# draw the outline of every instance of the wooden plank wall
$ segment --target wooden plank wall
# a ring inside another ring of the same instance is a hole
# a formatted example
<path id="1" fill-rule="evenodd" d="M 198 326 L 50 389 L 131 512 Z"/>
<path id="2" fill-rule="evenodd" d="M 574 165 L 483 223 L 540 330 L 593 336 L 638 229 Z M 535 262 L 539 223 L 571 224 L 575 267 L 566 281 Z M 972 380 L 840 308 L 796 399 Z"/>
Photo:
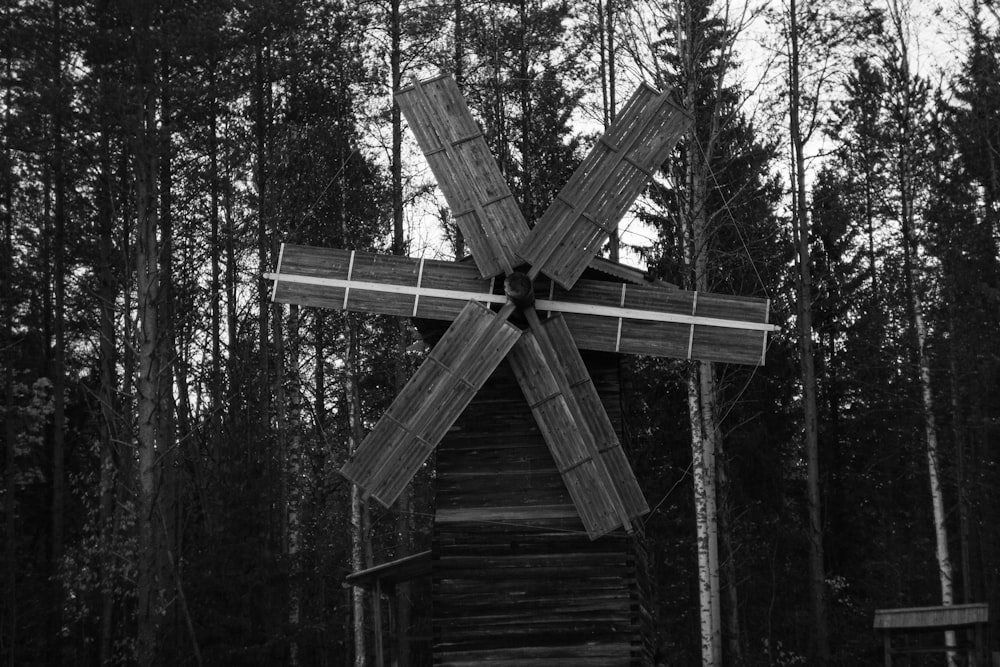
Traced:
<path id="1" fill-rule="evenodd" d="M 478 665 L 569 667 L 651 665 L 647 628 L 649 615 L 637 577 L 637 542 L 619 530 L 592 542 L 588 537 L 506 361 L 488 381 L 437 450 L 436 515 L 432 552 L 434 665 L 456 667 Z M 620 429 L 620 408 L 615 357 L 599 355 L 584 355 L 613 424 Z"/>

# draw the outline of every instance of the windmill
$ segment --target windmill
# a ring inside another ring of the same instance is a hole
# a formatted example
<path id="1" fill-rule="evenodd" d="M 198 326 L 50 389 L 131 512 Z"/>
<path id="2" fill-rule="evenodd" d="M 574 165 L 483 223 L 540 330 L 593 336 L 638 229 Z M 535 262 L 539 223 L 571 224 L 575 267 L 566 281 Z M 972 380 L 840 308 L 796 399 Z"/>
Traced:
<path id="1" fill-rule="evenodd" d="M 770 324 L 766 300 L 686 291 L 645 281 L 634 271 L 595 257 L 689 123 L 669 95 L 642 84 L 533 228 L 526 222 L 454 80 L 447 75 L 415 82 L 395 96 L 470 248 L 474 265 L 283 244 L 275 273 L 268 274 L 276 301 L 377 313 L 452 321 L 449 327 L 341 472 L 369 496 L 390 507 L 501 363 L 506 360 L 590 541 L 622 528 L 627 534 L 649 509 L 579 349 L 755 364 L 762 363 Z M 590 279 L 584 273 L 615 277 L 619 282 Z"/>

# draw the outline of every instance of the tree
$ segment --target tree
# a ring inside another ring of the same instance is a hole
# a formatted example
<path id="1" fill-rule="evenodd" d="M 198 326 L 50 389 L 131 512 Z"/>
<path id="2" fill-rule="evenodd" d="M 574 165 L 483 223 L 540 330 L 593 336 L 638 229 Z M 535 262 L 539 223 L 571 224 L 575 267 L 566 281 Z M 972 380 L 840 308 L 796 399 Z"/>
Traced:
<path id="1" fill-rule="evenodd" d="M 953 99 L 947 103 L 939 99 L 937 106 L 947 105 L 947 110 L 936 115 L 939 126 L 935 164 L 944 164 L 935 175 L 928 219 L 933 254 L 941 259 L 948 310 L 951 399 L 956 456 L 963 597 L 965 601 L 987 599 L 986 563 L 997 551 L 996 543 L 982 527 L 983 512 L 996 505 L 996 495 L 991 493 L 988 469 L 992 468 L 987 446 L 984 440 L 992 431 L 986 416 L 996 405 L 995 393 L 987 389 L 1000 364 L 990 345 L 980 345 L 979 335 L 995 327 L 1000 253 L 997 248 L 996 231 L 1000 225 L 1000 120 L 996 104 L 1000 91 L 997 76 L 1000 66 L 997 10 L 976 0 L 967 11 L 965 31 L 968 36 L 968 52 L 953 85 Z"/>
<path id="2" fill-rule="evenodd" d="M 161 583 L 157 569 L 159 547 L 156 540 L 157 496 L 158 492 L 156 454 L 160 404 L 159 400 L 158 315 L 160 304 L 160 276 L 158 237 L 157 177 L 156 166 L 160 144 L 157 127 L 157 106 L 156 57 L 159 40 L 154 28 L 155 3 L 151 0 L 133 3 L 129 10 L 133 38 L 134 96 L 131 101 L 131 125 L 134 180 L 135 184 L 136 236 L 134 263 L 136 275 L 137 321 L 135 346 L 138 351 L 137 404 L 138 475 L 136 517 L 138 557 L 136 581 L 138 599 L 136 656 L 139 666 L 148 667 L 155 663 L 157 652 L 157 633 L 161 618 L 158 599 Z"/>
<path id="3" fill-rule="evenodd" d="M 678 2 L 658 17 L 662 40 L 644 47 L 656 54 L 659 85 L 675 87 L 693 121 L 670 164 L 664 166 L 671 189 L 653 192 L 655 200 L 669 215 L 652 217 L 658 234 L 656 272 L 693 290 L 753 292 L 768 288 L 758 278 L 737 277 L 745 270 L 754 276 L 755 268 L 745 265 L 747 245 L 760 243 L 755 233 L 774 234 L 763 230 L 775 222 L 771 210 L 778 192 L 762 175 L 768 173 L 774 150 L 758 142 L 752 124 L 739 113 L 742 90 L 731 79 L 737 65 L 732 46 L 743 25 L 739 19 L 730 19 L 728 5 L 716 7 L 706 2 Z M 707 362 L 689 364 L 684 375 L 690 448 L 698 565 L 701 653 L 701 664 L 742 663 L 746 646 L 742 640 L 738 568 L 745 565 L 736 559 L 735 522 L 729 512 L 734 503 L 730 495 L 729 457 L 723 444 L 734 433 L 724 434 L 723 417 L 738 408 L 729 395 L 732 372 Z M 759 209 L 748 216 L 744 211 L 759 204 Z M 761 227 L 750 232 L 748 224 Z"/>
<path id="4" fill-rule="evenodd" d="M 807 463 L 808 493 L 809 574 L 813 637 L 812 654 L 819 665 L 828 664 L 830 654 L 827 621 L 823 548 L 823 530 L 820 500 L 819 460 L 817 423 L 816 382 L 814 363 L 812 315 L 812 289 L 809 246 L 810 244 L 804 148 L 806 137 L 800 116 L 801 97 L 803 93 L 800 82 L 800 36 L 796 0 L 790 0 L 788 16 L 789 63 L 788 67 L 789 131 L 792 149 L 793 181 L 793 236 L 798 246 L 798 309 L 797 316 L 802 377 L 804 450 Z"/>
<path id="5" fill-rule="evenodd" d="M 781 96 L 787 103 L 792 233 L 797 253 L 797 322 L 802 394 L 802 424 L 803 454 L 806 462 L 808 498 L 807 509 L 807 532 L 809 548 L 810 636 L 809 657 L 817 664 L 826 664 L 830 657 L 822 492 L 823 475 L 820 466 L 817 395 L 816 359 L 819 355 L 814 345 L 813 307 L 814 291 L 811 262 L 810 197 L 807 188 L 807 174 L 810 158 L 806 153 L 807 146 L 828 117 L 831 107 L 831 89 L 837 82 L 835 75 L 854 46 L 862 46 L 873 29 L 873 14 L 867 7 L 831 6 L 793 0 L 780 18 L 785 89 Z"/>
<path id="6" fill-rule="evenodd" d="M 928 335 L 923 304 L 916 225 L 918 220 L 921 191 L 926 185 L 920 169 L 920 146 L 924 143 L 918 125 L 918 118 L 924 116 L 927 103 L 928 87 L 926 82 L 910 73 L 909 5 L 904 0 L 894 1 L 889 6 L 891 37 L 887 44 L 885 63 L 890 90 L 889 113 L 895 131 L 892 137 L 892 170 L 896 189 L 906 287 L 923 412 L 927 468 L 933 512 L 936 548 L 935 552 L 940 582 L 942 604 L 949 605 L 954 601 L 951 562 L 940 463 L 940 458 L 928 345 Z M 949 632 L 947 645 L 954 645 L 954 634 Z"/>
<path id="7" fill-rule="evenodd" d="M 15 303 L 14 282 L 15 268 L 13 211 L 14 197 L 13 153 L 11 145 L 13 66 L 12 39 L 8 39 L 3 50 L 5 80 L 3 130 L 4 139 L 0 177 L 0 206 L 2 210 L 2 291 L 3 328 L 4 434 L 4 461 L 5 527 L 4 570 L 5 592 L 2 604 L 5 624 L 1 631 L 6 638 L 8 660 L 11 667 L 16 664 L 18 649 L 18 619 L 17 524 L 16 439 L 14 415 L 16 405 L 14 396 L 16 348 L 14 330 L 15 324 L 14 313 Z M 12 34 L 12 13 L 8 12 L 6 16 L 8 36 Z"/>
<path id="8" fill-rule="evenodd" d="M 463 50 L 465 90 L 469 105 L 480 117 L 490 148 L 530 224 L 539 218 L 576 166 L 578 142 L 572 135 L 569 121 L 572 110 L 579 102 L 582 92 L 567 86 L 579 69 L 574 53 L 560 54 L 567 28 L 568 6 L 558 2 L 529 2 L 525 0 L 510 8 L 495 6 L 494 11 L 464 15 L 463 29 L 467 48 Z"/>

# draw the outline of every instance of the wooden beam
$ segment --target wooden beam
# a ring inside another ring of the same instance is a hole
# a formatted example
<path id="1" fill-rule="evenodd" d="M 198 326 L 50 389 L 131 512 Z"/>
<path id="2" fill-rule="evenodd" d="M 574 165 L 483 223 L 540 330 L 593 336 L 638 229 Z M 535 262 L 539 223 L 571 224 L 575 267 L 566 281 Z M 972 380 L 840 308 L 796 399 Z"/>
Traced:
<path id="1" fill-rule="evenodd" d="M 758 365 L 764 362 L 768 333 L 778 328 L 768 322 L 770 305 L 766 299 L 693 292 L 659 284 L 633 284 L 582 279 L 569 291 L 544 278 L 535 281 L 536 307 L 542 317 L 562 313 L 580 349 Z M 264 276 L 273 283 L 273 299 L 278 302 L 436 320 L 453 321 L 468 300 L 495 306 L 506 302 L 496 281 L 481 278 L 470 263 L 420 259 L 284 244 L 276 271 Z"/>
<path id="2" fill-rule="evenodd" d="M 570 313 L 612 318 L 620 320 L 627 319 L 644 321 L 680 323 L 692 326 L 707 326 L 766 332 L 775 331 L 777 327 L 769 323 L 701 316 L 678 313 L 546 299 L 537 299 L 535 303 L 538 310 L 560 313 Z M 347 290 L 412 296 L 415 304 L 419 304 L 420 297 L 446 299 L 464 303 L 471 299 L 487 304 L 503 304 L 507 300 L 505 295 L 390 284 L 274 273 L 265 273 L 263 278 L 277 282 L 293 283 L 338 288 Z M 412 316 L 420 315 L 417 305 Z"/>
<path id="3" fill-rule="evenodd" d="M 377 580 L 394 587 L 398 584 L 410 581 L 417 578 L 430 575 L 431 569 L 431 552 L 427 550 L 369 568 L 351 573 L 345 577 L 345 585 L 362 587 L 371 590 Z"/>
<path id="4" fill-rule="evenodd" d="M 937 629 L 956 628 L 989 622 L 989 612 L 987 603 L 971 603 L 954 605 L 888 609 L 877 609 L 874 614 L 873 627 L 877 629 L 889 630 L 912 629 Z"/>

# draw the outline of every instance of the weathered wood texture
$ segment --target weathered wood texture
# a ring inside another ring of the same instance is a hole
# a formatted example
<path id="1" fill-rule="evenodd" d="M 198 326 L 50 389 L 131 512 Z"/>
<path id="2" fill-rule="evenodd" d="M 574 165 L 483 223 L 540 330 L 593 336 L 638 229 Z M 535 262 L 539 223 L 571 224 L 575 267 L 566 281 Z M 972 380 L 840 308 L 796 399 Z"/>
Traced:
<path id="1" fill-rule="evenodd" d="M 356 453 L 341 470 L 341 474 L 384 505 L 391 505 L 486 380 L 521 335 L 519 329 L 477 302 L 469 302 L 359 447 Z"/>
<path id="2" fill-rule="evenodd" d="M 536 306 L 543 318 L 549 309 L 560 309 L 580 349 L 757 365 L 763 363 L 767 340 L 769 304 L 763 299 L 694 292 L 655 284 L 634 285 L 581 278 L 570 292 L 542 278 L 535 281 Z M 469 263 L 415 259 L 358 252 L 349 251 L 284 244 L 272 296 L 279 302 L 446 321 L 454 320 L 469 298 L 503 301 L 501 280 L 483 279 Z M 680 321 L 655 320 L 649 317 L 674 318 Z"/>
<path id="3" fill-rule="evenodd" d="M 557 315 L 542 324 L 544 340 L 534 331 L 526 331 L 511 351 L 509 361 L 537 424 L 543 434 L 576 508 L 591 538 L 596 538 L 618 527 L 632 528 L 629 521 L 648 512 L 648 507 L 621 447 L 615 430 L 601 406 L 599 397 L 563 318 Z"/>
<path id="4" fill-rule="evenodd" d="M 394 586 L 431 575 L 431 554 L 430 549 L 346 575 L 344 582 L 348 585 L 357 586 L 370 590 L 374 590 L 377 584 L 381 584 L 382 590 L 387 590 Z"/>
<path id="5" fill-rule="evenodd" d="M 888 630 L 913 629 L 935 629 L 954 628 L 988 623 L 989 619 L 988 607 L 987 603 L 974 603 L 957 605 L 887 609 L 875 609 L 873 627 L 877 629 Z"/>
<path id="6" fill-rule="evenodd" d="M 441 666 L 504 665 L 557 667 L 646 665 L 651 662 L 648 638 L 648 610 L 637 582 L 637 542 L 619 530 L 591 542 L 507 362 L 500 366 L 439 446 L 437 455 L 436 512 L 432 551 L 434 664 Z M 599 395 L 616 427 L 621 423 L 615 361 L 607 355 L 599 355 L 589 363 Z"/>
<path id="7" fill-rule="evenodd" d="M 432 170 L 456 221 L 462 230 L 473 257 L 484 278 L 507 272 L 520 263 L 515 251 L 527 236 L 528 226 L 495 160 L 454 79 L 448 75 L 417 82 L 397 92 L 395 98 Z"/>
<path id="8" fill-rule="evenodd" d="M 518 250 L 523 259 L 565 288 L 572 287 L 656 171 L 664 163 L 677 140 L 688 126 L 688 116 L 671 101 L 671 93 L 661 93 L 645 85 L 641 85 L 551 204 Z"/>
<path id="9" fill-rule="evenodd" d="M 274 301 L 352 311 L 450 321 L 454 320 L 472 295 L 490 294 L 493 280 L 480 278 L 475 267 L 468 263 L 427 260 L 337 249 L 283 244 L 273 295 Z M 442 290 L 448 292 L 448 296 L 417 295 L 418 288 L 425 290 Z"/>

